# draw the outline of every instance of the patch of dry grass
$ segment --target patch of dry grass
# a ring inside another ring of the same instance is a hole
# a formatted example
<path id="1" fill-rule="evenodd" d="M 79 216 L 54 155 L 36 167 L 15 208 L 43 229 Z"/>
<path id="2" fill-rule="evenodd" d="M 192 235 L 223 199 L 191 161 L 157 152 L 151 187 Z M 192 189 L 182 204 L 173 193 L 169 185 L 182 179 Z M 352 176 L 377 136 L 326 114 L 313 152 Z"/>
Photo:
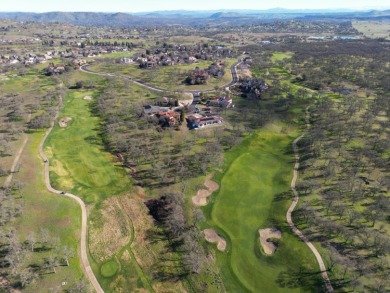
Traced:
<path id="1" fill-rule="evenodd" d="M 138 263 L 142 268 L 146 275 L 150 276 L 155 269 L 155 265 L 158 261 L 162 254 L 167 255 L 165 245 L 166 245 L 165 241 L 152 242 L 148 236 L 147 231 L 154 228 L 154 224 L 153 220 L 144 204 L 143 199 L 146 193 L 140 187 L 135 190 L 135 196 L 123 196 L 118 198 L 123 208 L 123 210 L 132 222 L 134 231 L 134 239 L 131 245 L 132 251 Z M 162 282 L 152 281 L 153 289 L 157 292 L 187 292 L 182 282 Z"/>
<path id="2" fill-rule="evenodd" d="M 105 200 L 102 204 L 102 206 L 99 212 L 99 219 L 97 220 L 94 218 L 90 220 L 89 239 L 89 245 L 90 253 L 97 262 L 102 262 L 111 258 L 121 250 L 125 245 L 129 243 L 131 235 L 131 228 L 127 223 L 125 218 L 121 212 L 121 208 L 118 204 L 116 197 L 112 197 Z"/>
<path id="3" fill-rule="evenodd" d="M 353 27 L 355 28 L 365 36 L 369 38 L 384 38 L 388 40 L 390 39 L 390 22 L 382 21 L 354 21 L 353 23 Z"/>

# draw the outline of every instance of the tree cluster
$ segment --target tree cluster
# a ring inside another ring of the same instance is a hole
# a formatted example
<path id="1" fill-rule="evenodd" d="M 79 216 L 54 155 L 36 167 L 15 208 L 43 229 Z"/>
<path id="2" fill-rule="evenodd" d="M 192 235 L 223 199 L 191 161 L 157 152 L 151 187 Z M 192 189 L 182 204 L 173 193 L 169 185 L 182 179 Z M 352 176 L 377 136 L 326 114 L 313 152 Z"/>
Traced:
<path id="1" fill-rule="evenodd" d="M 314 240 L 319 240 L 330 249 L 332 259 L 336 259 L 337 271 L 343 270 L 342 277 L 335 284 L 341 287 L 357 283 L 363 276 L 371 280 L 367 282 L 372 290 L 387 281 L 390 265 L 387 261 L 387 257 L 390 253 L 390 235 L 387 228 L 389 222 L 390 204 L 390 166 L 388 158 L 388 147 L 390 143 L 389 119 L 383 119 L 390 116 L 390 102 L 385 96 L 377 96 L 371 101 L 360 97 L 345 96 L 342 102 L 335 102 L 324 96 L 312 109 L 312 126 L 300 144 L 302 156 L 302 171 L 303 177 L 298 186 L 300 192 L 306 199 L 294 216 L 300 222 L 302 227 L 307 227 L 306 233 Z"/>
<path id="2" fill-rule="evenodd" d="M 183 207 L 183 198 L 181 193 L 169 193 L 161 195 L 158 199 L 153 199 L 146 202 L 148 208 L 150 213 L 158 225 L 162 227 L 164 234 L 170 245 L 170 249 L 179 255 L 178 259 L 172 261 L 178 262 L 175 266 L 171 265 L 172 260 L 162 259 L 162 261 L 159 265 L 159 269 L 156 273 L 156 277 L 163 279 L 167 278 L 172 279 L 179 279 L 189 274 L 199 273 L 202 266 L 204 255 L 203 249 L 199 244 L 200 236 L 200 232 L 194 225 L 190 225 L 185 215 Z M 198 214 L 197 220 L 200 219 Z"/>

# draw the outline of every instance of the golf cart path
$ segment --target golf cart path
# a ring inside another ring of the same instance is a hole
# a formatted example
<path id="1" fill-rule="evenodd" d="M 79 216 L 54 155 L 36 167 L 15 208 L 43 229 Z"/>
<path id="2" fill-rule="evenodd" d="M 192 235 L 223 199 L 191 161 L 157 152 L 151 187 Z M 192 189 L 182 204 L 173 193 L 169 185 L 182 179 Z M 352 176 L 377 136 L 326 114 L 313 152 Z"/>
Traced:
<path id="1" fill-rule="evenodd" d="M 293 146 L 295 158 L 295 164 L 293 172 L 293 178 L 291 182 L 291 188 L 294 195 L 294 199 L 292 204 L 288 210 L 286 215 L 288 224 L 296 235 L 301 238 L 302 241 L 308 246 L 315 256 L 319 265 L 321 272 L 322 277 L 325 283 L 328 292 L 333 293 L 334 291 L 329 278 L 327 274 L 327 270 L 322 258 L 320 254 L 314 245 L 310 241 L 297 227 L 294 223 L 292 219 L 292 213 L 298 203 L 299 199 L 299 195 L 296 189 L 296 183 L 298 175 L 298 171 L 300 163 L 300 159 L 297 144 L 305 135 L 304 133 L 294 140 L 292 144 Z M 310 127 L 309 118 L 309 107 L 306 110 L 306 119 L 305 117 L 306 124 L 307 129 Z"/>
<path id="2" fill-rule="evenodd" d="M 85 203 L 78 196 L 68 193 L 61 194 L 62 191 L 57 190 L 52 187 L 50 182 L 49 171 L 49 164 L 48 159 L 46 155 L 43 150 L 43 146 L 46 139 L 51 132 L 59 115 L 59 109 L 58 109 L 55 116 L 51 122 L 51 126 L 46 132 L 42 140 L 39 145 L 39 151 L 40 155 L 44 161 L 45 168 L 44 172 L 46 188 L 51 192 L 59 195 L 68 197 L 76 201 L 80 205 L 82 213 L 81 226 L 80 248 L 81 260 L 83 266 L 86 274 L 92 285 L 94 289 L 97 293 L 104 293 L 104 292 L 96 278 L 93 272 L 88 259 L 87 252 L 87 211 Z"/>

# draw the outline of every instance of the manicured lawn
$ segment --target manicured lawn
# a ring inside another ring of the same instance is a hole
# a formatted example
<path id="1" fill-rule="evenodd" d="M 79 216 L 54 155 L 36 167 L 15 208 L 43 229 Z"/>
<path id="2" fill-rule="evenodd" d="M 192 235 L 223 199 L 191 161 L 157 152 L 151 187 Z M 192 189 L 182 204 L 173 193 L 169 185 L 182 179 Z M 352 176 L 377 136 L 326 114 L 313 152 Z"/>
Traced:
<path id="1" fill-rule="evenodd" d="M 112 195 L 116 195 L 126 190 L 130 187 L 131 183 L 124 170 L 120 167 L 114 165 L 112 155 L 104 151 L 98 129 L 99 118 L 93 116 L 90 111 L 89 106 L 91 102 L 83 99 L 83 97 L 88 95 L 93 96 L 97 92 L 89 91 L 77 91 L 73 90 L 68 92 L 64 100 L 64 104 L 59 118 L 68 117 L 73 118 L 64 129 L 56 125 L 48 139 L 45 146 L 46 152 L 49 156 L 51 172 L 50 174 L 53 185 L 58 189 L 62 189 L 73 192 L 83 198 L 86 203 L 97 203 L 106 198 Z"/>
<path id="2" fill-rule="evenodd" d="M 318 271 L 314 256 L 304 243 L 294 236 L 286 222 L 285 215 L 292 198 L 289 187 L 293 166 L 293 158 L 291 142 L 298 134 L 295 130 L 285 134 L 281 130 L 284 125 L 279 123 L 258 131 L 226 155 L 225 173 L 219 176 L 221 187 L 210 213 L 211 220 L 208 224 L 215 225 L 222 235 L 228 238 L 228 252 L 223 253 L 217 252 L 217 260 L 221 268 L 227 290 L 233 292 L 247 291 L 258 292 L 277 292 L 311 290 L 317 286 L 318 274 L 311 274 Z M 264 254 L 258 241 L 258 228 L 275 227 L 282 231 L 283 236 L 279 247 L 273 256 L 268 256 Z"/>
<path id="3" fill-rule="evenodd" d="M 101 275 L 108 278 L 114 276 L 117 272 L 119 268 L 117 262 L 114 260 L 109 260 L 109 261 L 105 263 L 101 266 L 100 271 Z"/>
<path id="4" fill-rule="evenodd" d="M 274 54 L 273 52 L 272 60 L 273 62 L 278 61 L 280 61 L 284 59 L 288 59 L 292 57 L 294 53 L 290 52 L 275 52 Z"/>

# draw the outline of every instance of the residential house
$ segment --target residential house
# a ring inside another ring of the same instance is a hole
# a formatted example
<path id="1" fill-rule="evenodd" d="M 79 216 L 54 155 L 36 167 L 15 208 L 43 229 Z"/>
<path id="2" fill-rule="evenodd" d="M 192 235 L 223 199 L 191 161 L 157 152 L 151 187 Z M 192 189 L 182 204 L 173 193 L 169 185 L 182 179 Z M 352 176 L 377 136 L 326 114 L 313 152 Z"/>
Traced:
<path id="1" fill-rule="evenodd" d="M 191 115 L 186 118 L 187 122 L 187 126 L 191 129 L 202 128 L 206 126 L 213 125 L 223 124 L 223 120 L 221 117 L 217 116 L 212 116 L 200 117 L 197 115 Z"/>
<path id="2" fill-rule="evenodd" d="M 230 108 L 232 105 L 232 98 L 226 97 L 219 97 L 219 98 L 209 101 L 208 104 L 210 106 L 212 106 L 224 108 Z"/>

